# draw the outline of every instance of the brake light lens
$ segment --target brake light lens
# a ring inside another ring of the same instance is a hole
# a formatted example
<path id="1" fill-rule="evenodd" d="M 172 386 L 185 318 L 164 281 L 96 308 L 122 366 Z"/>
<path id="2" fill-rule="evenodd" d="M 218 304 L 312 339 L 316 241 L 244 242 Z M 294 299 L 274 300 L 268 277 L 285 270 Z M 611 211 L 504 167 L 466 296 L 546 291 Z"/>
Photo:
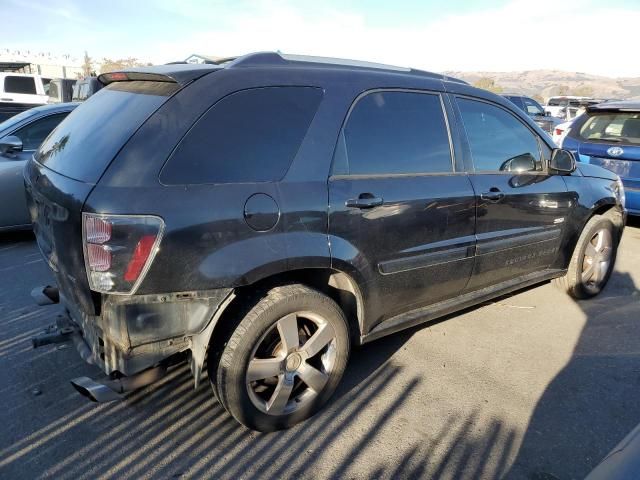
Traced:
<path id="1" fill-rule="evenodd" d="M 556 128 L 555 130 L 555 134 L 558 135 L 562 135 L 562 134 L 564 130 L 559 128 Z"/>
<path id="2" fill-rule="evenodd" d="M 136 281 L 145 265 L 148 258 L 153 248 L 156 238 L 155 236 L 149 235 L 145 235 L 138 241 L 132 257 L 128 264 L 124 276 L 124 280 L 132 282 Z"/>
<path id="3" fill-rule="evenodd" d="M 164 222 L 160 217 L 141 215 L 109 215 L 84 213 L 83 218 L 83 234 L 85 261 L 90 288 L 95 291 L 116 294 L 134 294 L 144 277 L 158 251 L 164 228 Z"/>
<path id="4" fill-rule="evenodd" d="M 87 244 L 86 248 L 88 264 L 92 271 L 102 272 L 107 271 L 111 268 L 111 263 L 112 257 L 110 251 L 107 246 L 91 244 Z"/>

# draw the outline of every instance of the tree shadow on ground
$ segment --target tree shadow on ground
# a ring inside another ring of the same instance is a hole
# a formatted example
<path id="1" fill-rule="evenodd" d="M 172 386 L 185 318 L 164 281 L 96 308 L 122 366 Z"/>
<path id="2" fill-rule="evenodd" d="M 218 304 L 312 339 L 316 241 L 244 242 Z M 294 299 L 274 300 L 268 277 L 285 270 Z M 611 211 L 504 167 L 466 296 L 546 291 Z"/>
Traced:
<path id="1" fill-rule="evenodd" d="M 571 359 L 547 387 L 537 404 L 517 456 L 506 478 L 539 480 L 554 479 L 583 479 L 620 440 L 640 422 L 640 291 L 629 274 L 614 271 L 605 290 L 597 298 L 577 302 L 586 317 L 586 322 L 576 345 Z M 625 234 L 638 235 L 640 222 L 633 221 Z"/>
<path id="2" fill-rule="evenodd" d="M 176 368 L 160 382 L 133 394 L 122 403 L 97 405 L 79 402 L 75 396 L 63 397 L 55 409 L 57 416 L 45 415 L 40 427 L 29 433 L 5 432 L 12 440 L 0 443 L 0 478 L 20 478 L 25 471 L 39 471 L 42 476 L 65 479 L 90 478 L 278 478 L 360 478 L 364 476 L 376 478 L 500 478 L 504 473 L 516 434 L 496 418 L 487 428 L 478 429 L 477 411 L 465 417 L 451 418 L 434 438 L 425 436 L 424 441 L 409 446 L 399 438 L 389 438 L 381 433 L 402 408 L 409 397 L 416 394 L 425 377 L 415 375 L 412 379 L 389 359 L 414 333 L 414 329 L 389 337 L 388 341 L 356 349 L 343 383 L 328 408 L 310 420 L 287 431 L 265 434 L 249 431 L 235 422 L 214 399 L 208 384 L 193 390 L 193 381 L 186 366 Z M 368 447 L 383 441 L 400 461 L 390 461 L 384 457 L 373 460 L 364 453 Z M 68 444 L 77 442 L 77 437 L 85 440 L 80 448 L 69 450 Z M 403 386 L 390 396 L 384 396 L 397 381 Z M 381 407 L 370 408 L 373 401 L 380 403 L 380 397 L 386 398 Z M 349 447 L 341 449 L 334 446 L 339 440 Z M 366 469 L 358 468 L 358 462 L 366 462 Z M 499 457 L 490 465 L 487 458 Z"/>

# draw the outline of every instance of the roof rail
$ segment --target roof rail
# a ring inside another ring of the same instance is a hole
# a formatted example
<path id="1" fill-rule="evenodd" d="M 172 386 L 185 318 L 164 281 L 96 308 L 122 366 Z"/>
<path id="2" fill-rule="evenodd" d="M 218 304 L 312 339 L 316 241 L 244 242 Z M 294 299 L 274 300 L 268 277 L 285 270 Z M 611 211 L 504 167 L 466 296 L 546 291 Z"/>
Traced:
<path id="1" fill-rule="evenodd" d="M 404 73 L 467 84 L 465 81 L 439 74 L 409 68 L 377 63 L 355 60 L 327 57 L 285 54 L 274 52 L 259 52 L 221 60 L 216 64 L 226 64 L 229 68 L 246 67 L 275 66 L 295 66 L 301 63 L 309 64 L 317 66 L 323 66 L 351 68 L 370 70 L 381 70 L 391 72 Z"/>

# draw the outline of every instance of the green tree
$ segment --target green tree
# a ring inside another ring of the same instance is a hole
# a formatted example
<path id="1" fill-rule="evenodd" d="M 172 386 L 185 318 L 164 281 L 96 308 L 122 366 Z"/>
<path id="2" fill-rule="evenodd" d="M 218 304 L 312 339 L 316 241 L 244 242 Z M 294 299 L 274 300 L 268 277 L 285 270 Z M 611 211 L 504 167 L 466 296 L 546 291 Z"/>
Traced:
<path id="1" fill-rule="evenodd" d="M 502 93 L 503 89 L 500 85 L 496 84 L 495 79 L 488 77 L 481 77 L 473 84 L 475 87 L 487 90 L 496 93 Z"/>

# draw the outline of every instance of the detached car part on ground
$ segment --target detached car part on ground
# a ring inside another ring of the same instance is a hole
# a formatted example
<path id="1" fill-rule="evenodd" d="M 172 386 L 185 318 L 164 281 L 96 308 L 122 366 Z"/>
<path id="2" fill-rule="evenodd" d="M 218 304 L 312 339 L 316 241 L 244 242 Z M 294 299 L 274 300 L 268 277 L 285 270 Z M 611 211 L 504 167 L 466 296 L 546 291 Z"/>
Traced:
<path id="1" fill-rule="evenodd" d="M 75 388 L 94 400 L 107 400 L 159 378 L 170 365 L 188 360 L 197 386 L 206 361 L 209 379 L 217 398 L 232 416 L 250 428 L 267 431 L 289 427 L 315 413 L 330 398 L 344 373 L 350 348 L 529 285 L 556 278 L 562 288 L 578 299 L 596 295 L 608 281 L 624 222 L 623 190 L 616 174 L 584 163 L 577 170 L 571 153 L 557 149 L 533 121 L 506 100 L 457 80 L 426 72 L 366 63 L 265 53 L 250 55 L 216 65 L 169 65 L 101 75 L 107 86 L 79 107 L 50 135 L 24 171 L 37 243 L 54 273 L 58 285 L 34 292 L 40 303 L 62 302 L 67 312 L 55 328 L 33 341 L 39 345 L 73 338 L 83 358 L 105 370 L 105 380 L 75 379 Z"/>
<path id="2" fill-rule="evenodd" d="M 0 231 L 27 229 L 31 229 L 31 221 L 26 203 L 24 181 L 22 173 L 26 162 L 33 154 L 48 135 L 78 104 L 68 103 L 64 104 L 48 105 L 32 108 L 0 123 Z"/>

